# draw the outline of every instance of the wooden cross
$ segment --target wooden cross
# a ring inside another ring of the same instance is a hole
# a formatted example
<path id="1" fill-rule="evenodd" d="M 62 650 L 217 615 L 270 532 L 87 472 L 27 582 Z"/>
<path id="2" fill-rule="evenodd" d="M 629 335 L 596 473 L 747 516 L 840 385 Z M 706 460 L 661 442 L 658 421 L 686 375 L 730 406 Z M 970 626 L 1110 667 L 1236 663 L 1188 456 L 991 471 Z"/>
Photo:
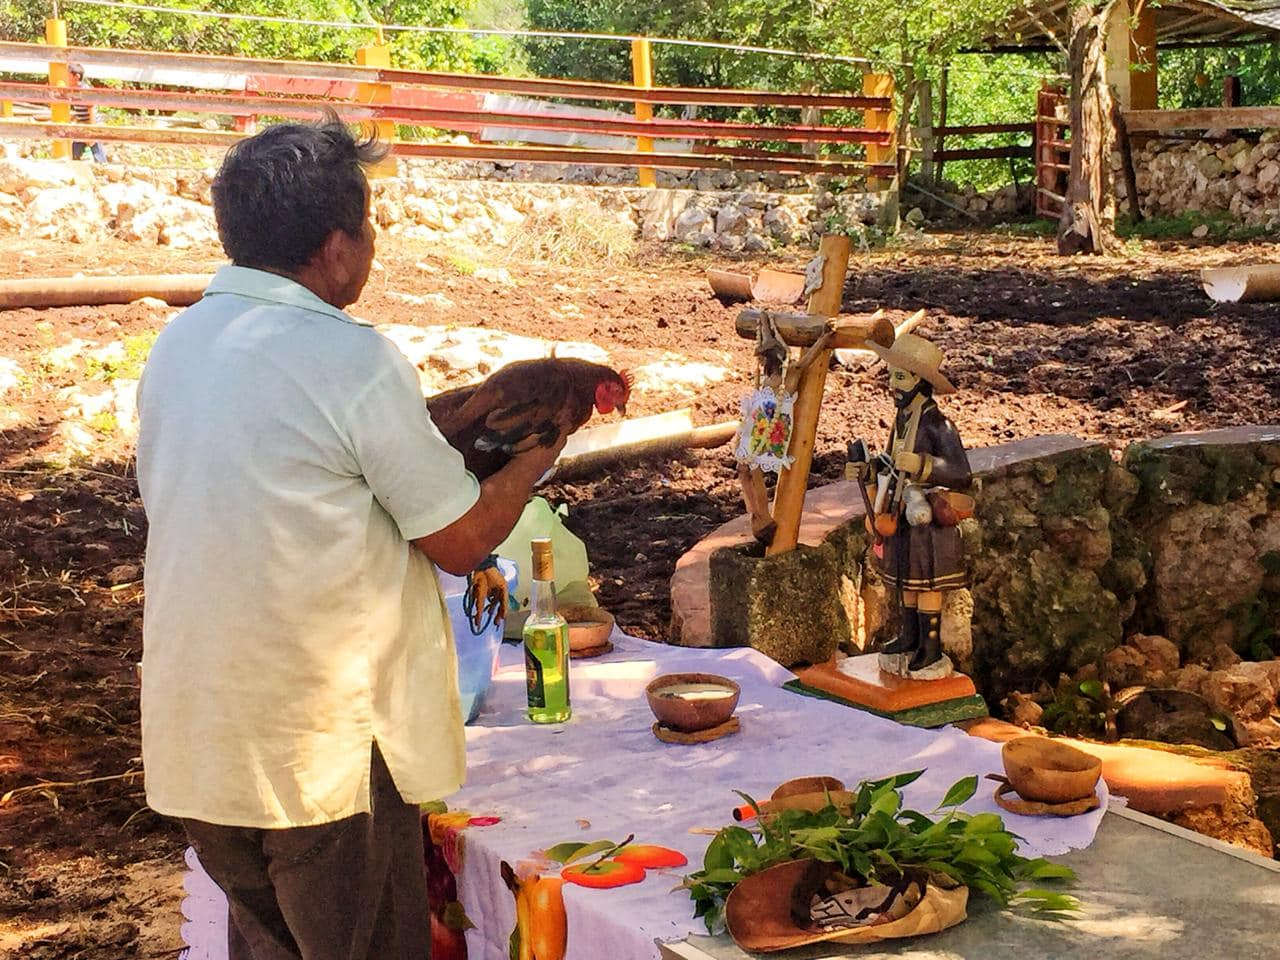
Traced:
<path id="1" fill-rule="evenodd" d="M 772 322 L 781 340 L 789 347 L 806 347 L 803 356 L 789 369 L 785 389 L 796 394 L 789 452 L 793 464 L 780 473 L 772 509 L 770 513 L 761 471 L 740 469 L 746 504 L 752 516 L 753 533 L 768 542 L 768 556 L 796 548 L 816 438 L 817 422 L 833 349 L 864 347 L 869 340 L 888 346 L 894 342 L 894 325 L 879 312 L 868 317 L 838 317 L 850 252 L 848 236 L 826 236 L 822 241 L 819 254 L 824 258 L 821 284 L 811 294 L 805 314 L 767 312 L 757 309 L 744 309 L 738 316 L 735 327 L 740 336 L 756 339 L 762 322 Z"/>

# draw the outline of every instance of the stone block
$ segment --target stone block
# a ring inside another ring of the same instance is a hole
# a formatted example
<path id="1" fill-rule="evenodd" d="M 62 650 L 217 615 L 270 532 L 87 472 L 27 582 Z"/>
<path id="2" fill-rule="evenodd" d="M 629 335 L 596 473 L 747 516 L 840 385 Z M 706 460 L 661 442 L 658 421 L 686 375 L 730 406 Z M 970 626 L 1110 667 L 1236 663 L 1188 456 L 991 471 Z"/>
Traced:
<path id="1" fill-rule="evenodd" d="M 712 645 L 718 647 L 752 646 L 787 667 L 825 662 L 835 653 L 841 633 L 848 638 L 848 620 L 840 604 L 838 553 L 831 543 L 815 547 L 801 545 L 794 550 L 765 558 L 759 545 L 723 548 L 711 554 L 709 572 Z"/>

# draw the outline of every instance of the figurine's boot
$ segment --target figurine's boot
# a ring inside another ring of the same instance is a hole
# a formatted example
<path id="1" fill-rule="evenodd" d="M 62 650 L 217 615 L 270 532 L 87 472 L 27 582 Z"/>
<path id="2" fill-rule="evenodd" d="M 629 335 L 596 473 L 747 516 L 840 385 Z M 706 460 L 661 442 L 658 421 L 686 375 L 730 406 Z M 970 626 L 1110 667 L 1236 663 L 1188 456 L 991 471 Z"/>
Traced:
<path id="1" fill-rule="evenodd" d="M 940 661 L 943 657 L 940 637 L 941 623 L 941 612 L 918 611 L 916 618 L 919 644 L 912 655 L 908 669 L 912 672 L 923 670 Z"/>
<path id="2" fill-rule="evenodd" d="M 919 641 L 919 616 L 916 608 L 903 606 L 901 613 L 901 625 L 897 636 L 886 643 L 881 649 L 881 653 L 888 656 L 911 655 L 917 648 Z"/>

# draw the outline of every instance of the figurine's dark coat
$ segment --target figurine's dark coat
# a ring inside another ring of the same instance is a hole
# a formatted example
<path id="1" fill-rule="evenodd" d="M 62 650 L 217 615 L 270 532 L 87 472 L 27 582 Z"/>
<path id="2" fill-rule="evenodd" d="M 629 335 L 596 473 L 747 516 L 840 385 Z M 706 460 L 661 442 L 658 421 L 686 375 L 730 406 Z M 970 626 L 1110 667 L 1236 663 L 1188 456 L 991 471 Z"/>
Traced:
<path id="1" fill-rule="evenodd" d="M 918 592 L 951 590 L 968 585 L 964 551 L 958 527 L 939 525 L 936 521 L 920 526 L 909 526 L 905 516 L 900 516 L 896 533 L 884 540 L 882 557 L 879 564 L 882 577 L 890 589 Z M 940 487 L 955 491 L 964 491 L 971 485 L 972 475 L 966 452 L 954 426 L 930 397 L 922 405 L 913 451 L 931 457 L 931 470 L 922 485 L 927 488 Z M 904 450 L 910 415 L 909 409 L 898 412 L 888 449 L 895 454 Z"/>

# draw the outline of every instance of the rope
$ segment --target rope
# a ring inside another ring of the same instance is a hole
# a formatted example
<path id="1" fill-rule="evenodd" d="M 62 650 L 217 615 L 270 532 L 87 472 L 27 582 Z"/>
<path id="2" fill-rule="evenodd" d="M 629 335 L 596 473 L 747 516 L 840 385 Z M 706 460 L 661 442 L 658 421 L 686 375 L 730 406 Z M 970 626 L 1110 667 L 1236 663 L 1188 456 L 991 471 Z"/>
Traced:
<path id="1" fill-rule="evenodd" d="M 370 22 L 313 20 L 258 14 L 233 13 L 194 9 L 176 8 L 117 0 L 61 0 L 62 3 L 151 12 L 185 16 L 314 27 L 414 33 L 590 40 L 629 42 L 646 39 L 655 44 L 725 50 L 733 52 L 750 53 L 853 65 L 914 66 L 908 62 L 883 60 L 722 42 L 608 33 L 588 33 L 490 28 L 389 24 Z M 978 67 L 957 67 L 953 71 L 961 73 L 1041 77 L 1060 77 L 1065 75 L 1032 71 L 990 70 Z"/>

